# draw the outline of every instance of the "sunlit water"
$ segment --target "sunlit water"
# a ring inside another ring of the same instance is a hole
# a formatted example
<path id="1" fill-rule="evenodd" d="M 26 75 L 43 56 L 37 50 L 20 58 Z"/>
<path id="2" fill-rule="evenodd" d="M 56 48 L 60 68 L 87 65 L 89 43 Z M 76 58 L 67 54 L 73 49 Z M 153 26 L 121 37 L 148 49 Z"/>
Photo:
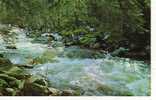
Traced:
<path id="1" fill-rule="evenodd" d="M 36 66 L 32 69 L 27 70 L 32 74 L 39 75 L 44 77 L 49 80 L 50 86 L 58 88 L 62 90 L 66 89 L 70 89 L 74 90 L 78 92 L 82 95 L 138 95 L 136 96 L 143 95 L 150 95 L 150 72 L 149 65 L 139 61 L 134 61 L 129 59 L 125 59 L 116 57 L 112 57 L 107 54 L 98 53 L 99 59 L 96 52 L 85 49 L 81 49 L 77 47 L 71 47 L 67 48 L 61 47 L 49 48 L 47 45 L 38 43 L 31 43 L 32 39 L 26 37 L 24 30 L 18 29 L 16 28 L 11 31 L 17 34 L 14 37 L 14 45 L 18 48 L 14 50 L 7 49 L 3 46 L 4 42 L 2 36 L 0 36 L 1 52 L 7 57 L 15 64 L 31 64 Z"/>

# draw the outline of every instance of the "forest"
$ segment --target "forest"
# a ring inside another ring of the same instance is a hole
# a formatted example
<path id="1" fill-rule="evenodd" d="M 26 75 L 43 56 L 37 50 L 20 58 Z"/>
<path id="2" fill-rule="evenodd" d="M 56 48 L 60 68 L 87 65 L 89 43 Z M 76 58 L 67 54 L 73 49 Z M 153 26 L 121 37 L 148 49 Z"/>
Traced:
<path id="1" fill-rule="evenodd" d="M 3 96 L 150 96 L 150 77 L 151 39 L 151 13 L 150 0 L 0 0 L 0 95 Z"/>

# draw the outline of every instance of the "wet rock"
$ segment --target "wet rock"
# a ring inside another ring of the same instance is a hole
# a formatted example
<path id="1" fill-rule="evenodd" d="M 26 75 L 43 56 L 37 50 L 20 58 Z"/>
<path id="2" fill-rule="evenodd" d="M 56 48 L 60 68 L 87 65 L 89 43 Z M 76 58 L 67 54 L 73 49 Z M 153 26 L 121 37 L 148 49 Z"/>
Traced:
<path id="1" fill-rule="evenodd" d="M 48 97 L 48 92 L 49 92 L 47 87 L 45 86 L 40 85 L 35 83 L 26 83 L 22 91 L 23 91 L 23 95 L 28 96 L 46 96 L 47 95 Z"/>
<path id="2" fill-rule="evenodd" d="M 47 85 L 48 83 L 42 78 L 38 76 L 31 76 L 27 79 L 27 83 L 32 84 L 32 83 L 36 83 L 42 85 Z"/>
<path id="3" fill-rule="evenodd" d="M 113 91 L 114 90 L 110 87 L 105 85 L 99 84 L 98 83 L 97 88 L 96 90 L 106 95 L 112 95 Z"/>
<path id="4" fill-rule="evenodd" d="M 99 43 L 95 43 L 93 46 L 93 48 L 100 48 L 100 44 Z"/>
<path id="5" fill-rule="evenodd" d="M 16 88 L 20 88 L 23 86 L 21 85 L 23 81 L 19 80 L 18 80 L 15 78 L 11 76 L 3 74 L 0 74 L 0 79 L 4 81 L 0 81 L 4 83 L 1 84 L 5 87 L 1 87 L 3 88 L 7 87 Z"/>
<path id="6" fill-rule="evenodd" d="M 0 57 L 0 67 L 5 67 L 12 66 L 12 62 L 11 64 L 10 60 L 3 58 Z"/>
<path id="7" fill-rule="evenodd" d="M 8 86 L 8 84 L 5 80 L 1 79 L 0 80 L 0 87 L 6 87 Z M 1 89 L 2 88 L 0 88 L 0 89 Z"/>
<path id="8" fill-rule="evenodd" d="M 64 96 L 73 96 L 77 93 L 73 90 L 69 90 L 71 89 L 67 90 L 63 90 L 61 95 Z"/>
<path id="9" fill-rule="evenodd" d="M 23 86 L 20 84 L 23 84 L 21 80 L 14 80 L 16 81 L 12 81 L 8 82 L 10 87 L 15 88 L 21 88 Z"/>
<path id="10" fill-rule="evenodd" d="M 53 88 L 48 88 L 49 92 L 51 96 L 60 96 L 61 95 L 61 91 L 57 89 Z"/>
<path id="11" fill-rule="evenodd" d="M 2 79 L 8 82 L 11 81 L 16 81 L 17 79 L 11 76 L 4 74 L 0 74 L 0 79 Z"/>
<path id="12" fill-rule="evenodd" d="M 30 73 L 29 75 L 27 72 L 20 68 L 16 66 L 11 67 L 6 69 L 7 68 L 3 69 L 3 71 L 2 72 L 7 75 L 15 78 L 20 80 L 23 79 L 27 79 L 25 78 L 30 77 Z"/>
<path id="13" fill-rule="evenodd" d="M 8 49 L 17 49 L 16 46 L 12 45 L 8 46 L 5 47 Z"/>
<path id="14" fill-rule="evenodd" d="M 16 64 L 16 66 L 26 68 L 33 68 L 35 66 L 31 65 L 26 65 Z"/>
<path id="15" fill-rule="evenodd" d="M 2 54 L 0 54 L 0 58 L 3 58 L 5 56 Z"/>
<path id="16" fill-rule="evenodd" d="M 44 86 L 48 86 L 48 83 L 43 79 L 38 79 L 33 82 Z"/>
<path id="17" fill-rule="evenodd" d="M 3 94 L 1 95 L 19 95 L 34 96 L 48 96 L 50 93 L 47 85 L 48 85 L 46 81 L 43 79 L 37 77 L 33 77 L 33 79 L 31 75 L 31 77 L 24 78 L 26 77 L 24 77 L 20 79 L 16 79 L 14 76 L 9 74 L 10 72 L 15 72 L 13 71 L 17 69 L 15 68 L 13 69 L 7 73 L 1 74 L 0 75 L 0 92 L 1 90 Z M 58 94 L 59 93 L 55 93 L 57 96 Z M 54 95 L 54 91 L 53 90 L 53 95 Z M 9 75 L 7 75 L 8 73 Z M 21 73 L 20 75 L 22 75 Z"/>
<path id="18" fill-rule="evenodd" d="M 111 86 L 100 84 L 98 84 L 97 87 L 97 91 L 101 92 L 102 93 L 104 94 L 102 95 L 113 96 L 132 96 L 133 94 L 129 91 L 126 90 L 126 86 L 123 90 L 123 88 L 115 87 L 115 88 Z"/>
<path id="19" fill-rule="evenodd" d="M 0 92 L 0 96 L 3 96 L 3 93 Z"/>
<path id="20" fill-rule="evenodd" d="M 24 86 L 24 88 L 22 90 L 22 95 L 31 96 L 49 96 L 49 95 L 53 96 L 57 96 L 61 95 L 62 92 L 59 90 L 54 88 L 48 87 L 48 85 L 47 81 L 39 77 L 32 76 L 26 80 Z"/>
<path id="21" fill-rule="evenodd" d="M 12 88 L 6 88 L 5 90 L 7 95 L 11 95 L 12 97 L 12 95 L 16 95 L 16 91 Z"/>

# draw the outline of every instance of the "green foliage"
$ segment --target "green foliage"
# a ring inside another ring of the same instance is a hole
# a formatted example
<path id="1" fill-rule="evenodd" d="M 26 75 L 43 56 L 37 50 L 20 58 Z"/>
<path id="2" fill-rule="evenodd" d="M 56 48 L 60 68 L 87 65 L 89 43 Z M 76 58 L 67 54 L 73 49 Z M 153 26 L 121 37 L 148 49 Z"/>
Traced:
<path id="1" fill-rule="evenodd" d="M 134 32 L 137 28 L 141 29 L 143 24 L 145 20 L 143 20 L 142 6 L 144 6 L 140 4 L 144 4 L 145 8 L 150 6 L 150 4 L 149 0 L 143 0 L 142 2 L 139 0 L 133 0 L 129 1 L 119 0 L 113 1 L 115 0 L 97 0 L 99 1 L 91 0 L 51 0 L 53 1 L 47 0 L 28 0 L 30 1 L 22 0 L 16 0 L 12 1 L 8 0 L 1 0 L 0 2 L 1 8 L 0 6 L 1 14 L 0 21 L 6 23 L 16 24 L 21 26 L 30 27 L 34 29 L 42 29 L 42 27 L 44 31 L 60 29 L 74 29 L 80 27 L 78 26 L 87 25 L 91 25 L 95 27 L 99 30 L 106 31 L 110 31 L 114 33 L 114 35 L 117 33 L 122 33 L 122 25 L 123 23 L 127 24 Z"/>
<path id="2" fill-rule="evenodd" d="M 95 38 L 94 34 L 86 34 L 85 36 L 80 39 L 80 43 L 87 45 L 91 44 L 96 42 L 96 36 Z"/>
<path id="3" fill-rule="evenodd" d="M 34 31 L 31 35 L 32 37 L 39 36 L 43 32 L 60 32 L 63 37 L 64 41 L 67 45 L 80 44 L 85 46 L 100 45 L 96 47 L 107 48 L 102 44 L 106 42 L 109 45 L 113 44 L 114 45 L 119 44 L 119 42 L 126 39 L 129 43 L 128 45 L 130 49 L 135 49 L 144 50 L 146 46 L 150 46 L 150 0 L 129 0 L 131 1 L 125 0 L 12 0 L 0 0 L 0 22 L 2 23 L 16 25 L 26 28 L 29 30 Z M 109 33 L 109 37 L 106 39 L 103 38 L 106 36 L 105 32 Z M 136 48 L 130 47 L 131 45 L 135 45 Z M 119 48 L 114 46 L 114 49 Z M 85 33 L 82 35 L 79 33 Z M 76 38 L 80 36 L 82 38 Z"/>

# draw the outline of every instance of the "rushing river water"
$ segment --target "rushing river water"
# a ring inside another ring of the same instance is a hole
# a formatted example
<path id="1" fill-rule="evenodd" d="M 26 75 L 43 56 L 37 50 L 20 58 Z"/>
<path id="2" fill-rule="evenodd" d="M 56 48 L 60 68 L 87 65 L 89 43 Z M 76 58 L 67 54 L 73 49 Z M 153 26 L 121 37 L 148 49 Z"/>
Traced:
<path id="1" fill-rule="evenodd" d="M 82 49 L 78 47 L 65 47 L 62 45 L 49 48 L 47 44 L 36 43 L 32 43 L 33 39 L 28 38 L 25 31 L 17 28 L 15 28 L 9 33 L 13 35 L 12 36 L 13 42 L 17 49 L 8 49 L 4 47 L 7 45 L 5 40 L 3 40 L 4 36 L 0 36 L 0 52 L 4 54 L 8 58 L 15 64 L 30 64 L 34 66 L 34 68 L 28 70 L 31 74 L 38 75 L 45 77 L 49 82 L 52 87 L 58 88 L 62 90 L 67 89 L 71 89 L 81 93 L 81 95 L 134 95 L 138 96 L 143 95 L 150 95 L 150 66 L 144 62 L 131 60 L 126 58 L 111 57 L 109 54 L 104 54 L 89 50 L 85 49 Z M 57 43 L 61 43 L 59 40 Z"/>

